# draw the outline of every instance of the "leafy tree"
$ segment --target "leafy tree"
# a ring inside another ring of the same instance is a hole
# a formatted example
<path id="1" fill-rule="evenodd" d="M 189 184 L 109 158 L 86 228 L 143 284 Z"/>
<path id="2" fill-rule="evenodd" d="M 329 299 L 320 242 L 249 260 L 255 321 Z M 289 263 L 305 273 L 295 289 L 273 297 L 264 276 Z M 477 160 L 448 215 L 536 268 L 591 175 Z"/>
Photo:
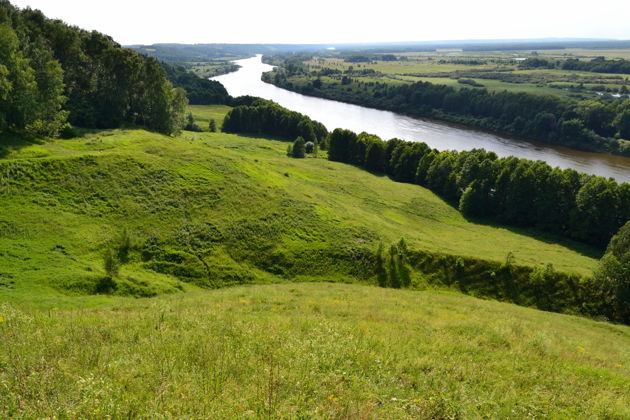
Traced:
<path id="1" fill-rule="evenodd" d="M 298 137 L 293 144 L 292 151 L 292 157 L 297 158 L 304 158 L 305 156 L 305 142 L 303 138 L 302 137 Z"/>
<path id="2" fill-rule="evenodd" d="M 228 104 L 231 98 L 223 85 L 219 82 L 200 77 L 195 74 L 182 65 L 171 65 L 163 62 L 159 62 L 165 71 L 169 81 L 176 87 L 182 88 L 186 91 L 186 95 L 190 104 L 197 105 L 222 104 Z"/>
<path id="3" fill-rule="evenodd" d="M 357 135 L 349 130 L 339 129 L 335 129 L 330 136 L 329 160 L 343 162 L 349 162 L 350 151 L 356 141 Z"/>
<path id="4" fill-rule="evenodd" d="M 601 177 L 593 177 L 581 187 L 576 197 L 576 208 L 572 214 L 573 218 L 572 228 L 575 236 L 579 239 L 592 244 L 600 246 L 604 246 L 619 228 L 618 213 L 618 197 L 616 193 L 617 184 Z"/>
<path id="5" fill-rule="evenodd" d="M 213 119 L 211 119 L 209 123 L 209 131 L 215 133 L 213 132 L 217 132 L 217 130 L 216 121 Z"/>
<path id="6" fill-rule="evenodd" d="M 384 172 L 386 164 L 386 144 L 379 139 L 374 139 L 368 143 L 366 152 L 365 165 L 366 169 L 373 172 Z"/>
<path id="7" fill-rule="evenodd" d="M 630 140 L 630 109 L 629 111 L 625 111 L 617 116 L 615 120 L 615 125 L 618 130 L 620 137 L 627 140 Z"/>
<path id="8" fill-rule="evenodd" d="M 202 132 L 203 131 L 201 127 L 197 124 L 196 123 L 192 114 L 192 113 L 189 112 L 186 119 L 186 125 L 184 129 L 188 131 L 198 132 Z"/>
<path id="9" fill-rule="evenodd" d="M 164 70 L 155 59 L 143 56 L 129 49 L 122 48 L 109 37 L 94 31 L 90 32 L 69 26 L 58 20 L 47 19 L 41 12 L 27 8 L 20 11 L 7 1 L 0 0 L 0 131 L 27 131 L 38 135 L 59 136 L 67 121 L 77 126 L 103 128 L 115 128 L 127 123 L 137 124 L 167 134 L 174 134 L 184 126 L 181 94 L 172 88 Z"/>
<path id="10" fill-rule="evenodd" d="M 400 283 L 401 287 L 409 287 L 411 284 L 411 270 L 407 262 L 407 258 L 408 250 L 407 245 L 404 239 L 402 237 L 397 245 L 398 254 L 398 258 L 397 263 L 398 263 L 397 272 L 400 279 Z"/>
<path id="11" fill-rule="evenodd" d="M 630 322 L 630 222 L 627 222 L 611 240 L 595 274 L 595 278 L 598 283 L 603 308 L 607 313 L 610 319 L 626 323 Z"/>
<path id="12" fill-rule="evenodd" d="M 486 188 L 483 187 L 478 180 L 475 180 L 466 188 L 459 201 L 459 210 L 463 215 L 473 217 L 483 217 L 487 215 L 488 196 L 487 195 Z"/>

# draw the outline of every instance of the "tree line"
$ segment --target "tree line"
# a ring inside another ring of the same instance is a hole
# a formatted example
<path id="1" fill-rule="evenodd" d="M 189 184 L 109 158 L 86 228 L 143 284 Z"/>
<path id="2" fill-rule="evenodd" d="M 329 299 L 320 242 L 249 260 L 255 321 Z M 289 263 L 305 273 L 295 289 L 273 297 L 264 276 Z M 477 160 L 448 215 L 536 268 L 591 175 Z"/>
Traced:
<path id="1" fill-rule="evenodd" d="M 465 216 L 479 218 L 513 226 L 532 228 L 603 248 L 624 223 L 630 219 L 630 184 L 625 183 L 619 184 L 610 179 L 579 173 L 572 169 L 553 168 L 542 161 L 533 161 L 514 157 L 500 158 L 494 153 L 479 149 L 467 151 L 440 151 L 430 148 L 427 144 L 403 141 L 398 139 L 383 141 L 379 137 L 365 133 L 357 134 L 349 130 L 335 129 L 329 137 L 329 160 L 353 164 L 373 172 L 387 174 L 396 181 L 416 184 L 426 187 L 458 207 Z"/>
<path id="2" fill-rule="evenodd" d="M 38 10 L 16 8 L 6 0 L 0 0 L 0 132 L 14 131 L 54 137 L 69 129 L 68 123 L 86 128 L 115 128 L 125 124 L 140 125 L 152 130 L 169 134 L 179 131 L 184 123 L 184 114 L 187 103 L 184 90 L 173 88 L 158 60 L 143 56 L 132 50 L 123 48 L 109 37 L 94 31 L 90 32 L 67 25 L 60 21 L 48 19 Z"/>
<path id="3" fill-rule="evenodd" d="M 176 87 L 184 89 L 190 105 L 230 104 L 231 97 L 223 85 L 219 82 L 206 79 L 200 77 L 188 70 L 182 64 L 172 65 L 161 61 L 161 65 L 165 70 L 169 81 Z"/>
<path id="4" fill-rule="evenodd" d="M 479 149 L 467 151 L 440 151 L 430 148 L 427 144 L 396 139 L 385 141 L 376 136 L 365 133 L 357 134 L 349 130 L 336 129 L 329 135 L 324 126 L 306 116 L 283 108 L 271 101 L 252 97 L 242 97 L 234 99 L 236 105 L 225 117 L 222 131 L 274 136 L 289 140 L 300 137 L 306 142 L 317 142 L 322 149 L 328 150 L 329 160 L 353 164 L 373 172 L 386 174 L 396 181 L 416 184 L 426 187 L 458 207 L 465 216 L 483 219 L 517 227 L 533 228 L 598 247 L 602 250 L 620 227 L 630 219 L 630 184 L 581 173 L 571 169 L 553 168 L 542 161 L 533 161 L 514 157 L 500 158 L 494 153 Z"/>
<path id="5" fill-rule="evenodd" d="M 326 141 L 329 133 L 324 125 L 300 113 L 286 109 L 271 101 L 259 98 L 246 96 L 233 99 L 232 103 L 235 107 L 226 114 L 223 124 L 222 131 L 230 133 L 240 133 L 266 135 L 273 136 L 292 141 L 299 136 L 306 142 L 317 142 L 322 149 L 326 149 Z"/>
<path id="6" fill-rule="evenodd" d="M 432 118 L 509 134 L 525 138 L 591 151 L 608 152 L 630 156 L 630 99 L 616 99 L 606 102 L 597 100 L 577 101 L 569 98 L 503 91 L 499 92 L 461 87 L 457 87 L 421 82 L 399 85 L 378 82 L 356 83 L 355 88 L 349 88 L 337 75 L 323 80 L 318 72 L 311 72 L 291 60 L 290 66 L 263 75 L 266 81 L 290 90 L 299 91 L 306 94 L 388 110 L 414 116 Z"/>
<path id="7" fill-rule="evenodd" d="M 624 59 L 606 60 L 604 56 L 594 58 L 588 61 L 580 60 L 576 58 L 571 58 L 564 60 L 553 60 L 535 57 L 529 58 L 524 61 L 518 66 L 522 68 L 538 68 L 553 69 L 572 70 L 599 73 L 622 74 L 630 74 L 630 61 Z"/>

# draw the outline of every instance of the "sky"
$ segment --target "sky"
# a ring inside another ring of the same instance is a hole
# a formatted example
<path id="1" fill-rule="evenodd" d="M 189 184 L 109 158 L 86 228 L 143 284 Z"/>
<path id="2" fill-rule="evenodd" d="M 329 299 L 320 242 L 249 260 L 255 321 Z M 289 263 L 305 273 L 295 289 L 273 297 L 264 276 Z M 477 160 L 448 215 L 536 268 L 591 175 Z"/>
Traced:
<path id="1" fill-rule="evenodd" d="M 10 0 L 15 6 L 41 9 L 48 17 L 56 18 L 88 30 L 97 30 L 107 34 L 123 45 L 163 43 L 310 43 L 324 44 L 368 42 L 396 42 L 481 39 L 564 38 L 599 38 L 630 39 L 630 0 L 536 0 L 522 1 L 498 0 L 406 0 L 320 0 L 309 2 L 292 0 L 207 0 L 203 1 L 183 0 L 110 0 L 106 1 L 84 0 Z"/>

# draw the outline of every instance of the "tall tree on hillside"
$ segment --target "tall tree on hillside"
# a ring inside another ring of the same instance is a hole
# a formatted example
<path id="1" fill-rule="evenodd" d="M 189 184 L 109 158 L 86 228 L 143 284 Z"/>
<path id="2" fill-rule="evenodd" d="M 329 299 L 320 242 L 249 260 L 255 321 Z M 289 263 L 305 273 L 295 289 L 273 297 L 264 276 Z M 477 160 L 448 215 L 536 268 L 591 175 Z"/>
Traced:
<path id="1" fill-rule="evenodd" d="M 630 322 L 630 222 L 627 222 L 611 240 L 595 274 L 595 278 L 600 289 L 601 296 L 603 300 L 603 307 L 611 319 L 626 323 Z"/>
<path id="2" fill-rule="evenodd" d="M 293 144 L 292 151 L 292 157 L 297 158 L 304 158 L 305 156 L 305 142 L 304 140 L 301 136 L 297 138 Z"/>
<path id="3" fill-rule="evenodd" d="M 15 129 L 19 130 L 23 129 L 33 121 L 33 117 L 36 113 L 38 95 L 34 69 L 30 67 L 28 61 L 19 49 L 19 40 L 14 30 L 8 25 L 0 24 L 0 130 Z"/>

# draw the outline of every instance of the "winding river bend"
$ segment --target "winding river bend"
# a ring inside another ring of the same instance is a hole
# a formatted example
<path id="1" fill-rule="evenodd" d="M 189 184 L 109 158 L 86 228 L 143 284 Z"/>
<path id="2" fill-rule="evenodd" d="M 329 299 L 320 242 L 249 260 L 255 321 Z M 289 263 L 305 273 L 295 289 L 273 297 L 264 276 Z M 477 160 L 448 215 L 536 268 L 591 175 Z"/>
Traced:
<path id="1" fill-rule="evenodd" d="M 282 89 L 261 80 L 261 73 L 272 70 L 272 66 L 262 63 L 262 55 L 251 58 L 235 61 L 241 67 L 238 71 L 213 78 L 223 84 L 232 96 L 250 95 L 272 100 L 287 108 L 304 114 L 322 123 L 330 130 L 337 128 L 349 129 L 358 133 L 364 131 L 377 135 L 386 140 L 394 137 L 410 141 L 421 141 L 440 150 L 468 150 L 474 148 L 483 148 L 503 157 L 510 155 L 533 160 L 542 160 L 553 166 L 564 168 L 572 168 L 580 172 L 615 178 L 621 182 L 630 182 L 630 158 L 611 155 L 577 151 L 568 148 L 504 137 L 494 134 L 406 116 L 390 112 L 308 96 Z"/>

